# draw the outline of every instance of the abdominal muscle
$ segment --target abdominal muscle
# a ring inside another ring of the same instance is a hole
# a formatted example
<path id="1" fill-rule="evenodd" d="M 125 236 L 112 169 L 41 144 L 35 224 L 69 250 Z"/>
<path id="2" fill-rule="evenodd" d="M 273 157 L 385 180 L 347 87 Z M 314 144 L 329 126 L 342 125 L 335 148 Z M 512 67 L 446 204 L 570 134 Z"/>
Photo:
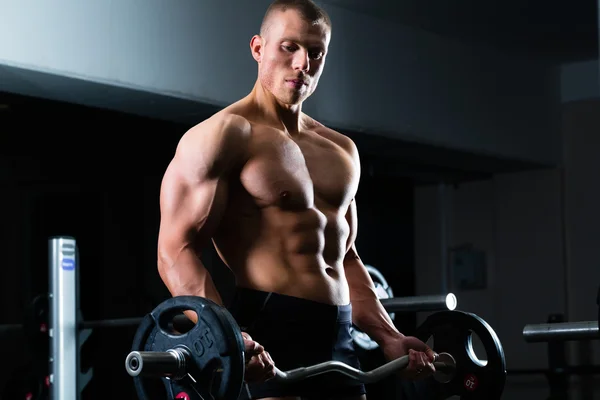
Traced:
<path id="1" fill-rule="evenodd" d="M 327 215 L 314 208 L 302 210 L 283 210 L 276 206 L 270 206 L 249 214 L 237 211 L 230 210 L 223 220 L 218 234 L 214 238 L 215 247 L 221 258 L 234 274 L 237 286 L 303 298 L 328 304 L 341 305 L 350 303 L 348 284 L 345 277 L 343 266 L 344 245 L 348 235 L 348 226 L 344 218 L 333 215 Z"/>

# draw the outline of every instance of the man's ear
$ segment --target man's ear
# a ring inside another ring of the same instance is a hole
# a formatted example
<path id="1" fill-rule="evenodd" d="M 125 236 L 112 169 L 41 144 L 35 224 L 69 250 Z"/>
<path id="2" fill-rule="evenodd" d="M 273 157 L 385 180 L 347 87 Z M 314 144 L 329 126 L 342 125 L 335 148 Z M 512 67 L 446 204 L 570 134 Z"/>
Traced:
<path id="1" fill-rule="evenodd" d="M 261 36 L 257 35 L 254 35 L 251 40 L 250 43 L 251 52 L 254 59 L 259 63 L 261 62 L 263 49 L 264 40 Z"/>

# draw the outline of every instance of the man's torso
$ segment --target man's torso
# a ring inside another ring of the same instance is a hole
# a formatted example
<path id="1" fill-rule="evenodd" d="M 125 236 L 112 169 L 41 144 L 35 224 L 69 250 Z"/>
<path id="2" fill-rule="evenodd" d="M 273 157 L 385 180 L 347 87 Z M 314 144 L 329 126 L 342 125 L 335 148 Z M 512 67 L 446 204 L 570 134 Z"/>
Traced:
<path id="1" fill-rule="evenodd" d="M 350 227 L 346 219 L 348 208 L 356 193 L 360 171 L 357 158 L 352 155 L 347 138 L 307 118 L 306 128 L 292 135 L 264 124 L 242 105 L 236 104 L 221 112 L 236 114 L 244 118 L 250 123 L 252 131 L 245 164 L 228 179 L 228 205 L 213 241 L 220 256 L 233 272 L 238 286 L 280 293 L 332 304 L 348 304 L 349 293 L 343 269 L 343 259 L 347 249 Z"/>

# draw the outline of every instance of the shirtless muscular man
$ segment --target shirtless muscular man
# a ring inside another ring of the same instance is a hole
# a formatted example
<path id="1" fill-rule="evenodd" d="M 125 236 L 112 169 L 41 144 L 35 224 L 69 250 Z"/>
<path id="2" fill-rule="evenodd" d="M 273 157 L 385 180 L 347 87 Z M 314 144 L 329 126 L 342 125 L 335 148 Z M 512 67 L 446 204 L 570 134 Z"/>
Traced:
<path id="1" fill-rule="evenodd" d="M 377 298 L 371 278 L 358 255 L 355 240 L 357 233 L 357 207 L 355 199 L 359 183 L 360 165 L 357 148 L 351 139 L 325 126 L 302 112 L 302 103 L 315 91 L 325 64 L 332 30 L 330 18 L 324 10 L 310 0 L 276 0 L 266 11 L 259 34 L 251 38 L 250 51 L 258 66 L 258 76 L 251 93 L 188 130 L 182 137 L 163 178 L 160 197 L 161 220 L 158 241 L 158 271 L 172 296 L 193 295 L 204 297 L 228 307 L 244 332 L 247 359 L 246 380 L 253 398 L 323 398 L 366 399 L 364 385 L 344 385 L 330 376 L 312 378 L 299 384 L 282 384 L 272 378 L 274 364 L 283 371 L 335 359 L 359 368 L 350 333 L 352 322 L 377 342 L 388 360 L 409 354 L 410 365 L 399 375 L 407 379 L 426 377 L 433 372 L 434 352 L 418 339 L 400 334 Z M 233 304 L 225 305 L 201 259 L 201 251 L 210 241 L 235 277 L 236 293 Z"/>

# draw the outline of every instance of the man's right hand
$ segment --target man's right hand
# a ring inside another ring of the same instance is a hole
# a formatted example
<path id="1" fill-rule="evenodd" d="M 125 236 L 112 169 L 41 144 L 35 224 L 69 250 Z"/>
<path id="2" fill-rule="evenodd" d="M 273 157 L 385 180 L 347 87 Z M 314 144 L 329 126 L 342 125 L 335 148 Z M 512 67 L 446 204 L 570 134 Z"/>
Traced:
<path id="1" fill-rule="evenodd" d="M 269 354 L 265 351 L 264 347 L 257 342 L 253 341 L 249 334 L 242 332 L 242 335 L 244 340 L 246 361 L 245 380 L 248 383 L 258 383 L 266 381 L 275 377 L 275 365 Z"/>

